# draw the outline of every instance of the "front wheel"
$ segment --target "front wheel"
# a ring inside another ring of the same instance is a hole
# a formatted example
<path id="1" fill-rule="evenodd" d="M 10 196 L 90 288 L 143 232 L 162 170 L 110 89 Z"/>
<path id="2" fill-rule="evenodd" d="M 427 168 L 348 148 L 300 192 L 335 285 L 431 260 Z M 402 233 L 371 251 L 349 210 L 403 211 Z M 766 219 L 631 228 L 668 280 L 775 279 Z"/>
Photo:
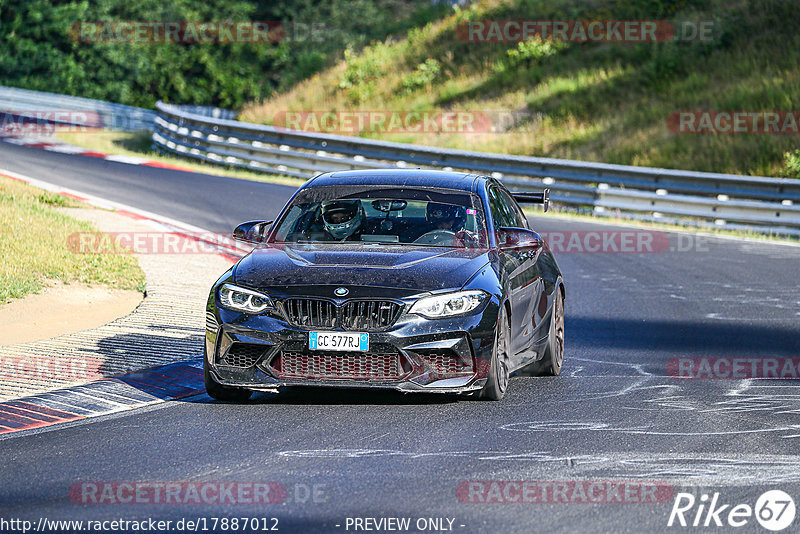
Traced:
<path id="1" fill-rule="evenodd" d="M 563 363 L 565 334 L 564 323 L 564 300 L 560 291 L 557 291 L 557 295 L 554 303 L 548 339 L 543 358 L 528 365 L 521 370 L 523 374 L 534 376 L 555 376 L 559 375 Z"/>
<path id="2" fill-rule="evenodd" d="M 498 401 L 504 397 L 509 383 L 508 350 L 509 325 L 502 307 L 497 322 L 496 334 L 489 374 L 487 382 L 478 395 L 480 399 Z"/>
<path id="3" fill-rule="evenodd" d="M 249 399 L 252 395 L 252 391 L 240 388 L 235 388 L 219 384 L 213 377 L 210 371 L 207 357 L 204 353 L 204 363 L 203 367 L 204 373 L 204 381 L 207 394 L 215 400 L 235 402 L 243 402 Z"/>

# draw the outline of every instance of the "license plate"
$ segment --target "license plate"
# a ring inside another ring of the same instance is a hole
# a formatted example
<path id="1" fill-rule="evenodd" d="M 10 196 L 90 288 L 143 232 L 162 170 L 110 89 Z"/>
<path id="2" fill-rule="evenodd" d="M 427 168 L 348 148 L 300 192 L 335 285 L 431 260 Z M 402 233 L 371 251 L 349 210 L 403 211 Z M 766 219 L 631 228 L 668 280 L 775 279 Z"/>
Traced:
<path id="1" fill-rule="evenodd" d="M 309 332 L 309 350 L 316 350 L 341 351 L 368 351 L 369 345 L 369 337 L 368 333 L 323 332 L 322 332 Z"/>

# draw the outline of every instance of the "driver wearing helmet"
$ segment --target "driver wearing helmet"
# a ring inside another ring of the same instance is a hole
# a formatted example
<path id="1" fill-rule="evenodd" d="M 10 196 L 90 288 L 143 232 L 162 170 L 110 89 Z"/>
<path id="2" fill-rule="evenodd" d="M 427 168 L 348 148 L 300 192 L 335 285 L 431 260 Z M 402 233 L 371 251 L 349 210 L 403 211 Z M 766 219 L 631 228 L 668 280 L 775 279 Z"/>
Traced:
<path id="1" fill-rule="evenodd" d="M 452 246 L 475 247 L 479 246 L 480 242 L 476 233 L 466 229 L 466 214 L 467 210 L 462 206 L 441 203 L 429 202 L 426 208 L 426 219 L 431 228 L 428 233 L 440 231 L 453 233 L 452 242 Z"/>
<path id="2" fill-rule="evenodd" d="M 339 241 L 352 240 L 359 240 L 365 215 L 359 200 L 328 200 L 321 203 L 321 214 L 323 225 L 323 230 L 331 240 Z"/>
<path id="3" fill-rule="evenodd" d="M 444 230 L 453 232 L 457 232 L 463 229 L 465 220 L 464 208 L 456 205 L 428 202 L 426 209 L 426 220 L 431 225 L 433 230 Z"/>

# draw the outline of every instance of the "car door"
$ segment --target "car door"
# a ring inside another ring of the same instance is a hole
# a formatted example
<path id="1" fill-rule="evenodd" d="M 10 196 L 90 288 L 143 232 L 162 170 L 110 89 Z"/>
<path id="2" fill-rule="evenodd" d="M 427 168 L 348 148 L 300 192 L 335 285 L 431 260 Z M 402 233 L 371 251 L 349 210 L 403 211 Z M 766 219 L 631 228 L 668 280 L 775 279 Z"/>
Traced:
<path id="1" fill-rule="evenodd" d="M 502 277 L 506 282 L 511 310 L 511 318 L 510 355 L 512 368 L 520 364 L 524 358 L 524 351 L 529 348 L 532 342 L 534 305 L 539 288 L 539 277 L 536 268 L 536 255 L 526 250 L 510 250 L 499 250 L 499 255 Z M 489 203 L 495 229 L 502 227 L 530 228 L 522 211 L 507 191 L 497 183 L 490 185 L 488 192 Z"/>
<path id="2" fill-rule="evenodd" d="M 519 317 L 521 333 L 516 354 L 512 359 L 512 368 L 523 364 L 528 356 L 528 350 L 538 338 L 537 332 L 538 320 L 537 308 L 544 290 L 543 280 L 538 261 L 541 252 L 529 250 L 521 253 L 523 263 L 520 268 L 521 272 L 519 275 L 521 287 L 519 291 L 521 304 L 518 309 L 521 313 L 521 317 Z M 507 203 L 514 215 L 517 227 L 531 229 L 526 217 L 519 205 L 513 198 L 509 192 L 503 188 L 500 195 Z"/>

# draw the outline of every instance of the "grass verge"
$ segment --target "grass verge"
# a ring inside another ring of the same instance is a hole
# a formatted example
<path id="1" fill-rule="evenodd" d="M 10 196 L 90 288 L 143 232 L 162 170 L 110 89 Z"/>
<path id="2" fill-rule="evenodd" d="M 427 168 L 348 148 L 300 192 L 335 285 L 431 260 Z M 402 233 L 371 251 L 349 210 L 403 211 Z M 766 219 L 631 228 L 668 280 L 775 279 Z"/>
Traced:
<path id="1" fill-rule="evenodd" d="M 28 294 L 38 292 L 47 285 L 48 280 L 59 280 L 66 283 L 79 282 L 107 285 L 114 288 L 144 291 L 145 277 L 135 258 L 126 254 L 76 254 L 69 250 L 68 237 L 75 232 L 97 232 L 96 228 L 89 223 L 77 220 L 60 212 L 57 208 L 82 206 L 77 202 L 62 196 L 29 186 L 0 176 L 0 305 L 16 298 L 21 298 Z"/>

